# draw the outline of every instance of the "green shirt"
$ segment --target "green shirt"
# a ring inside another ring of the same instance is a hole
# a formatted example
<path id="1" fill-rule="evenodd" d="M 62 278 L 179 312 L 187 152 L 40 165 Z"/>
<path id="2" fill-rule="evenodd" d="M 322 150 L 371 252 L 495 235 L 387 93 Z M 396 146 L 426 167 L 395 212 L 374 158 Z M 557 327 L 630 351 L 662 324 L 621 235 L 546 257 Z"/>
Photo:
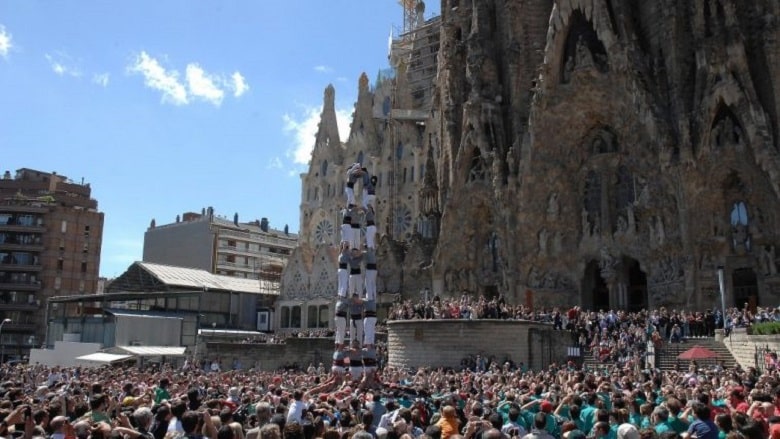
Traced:
<path id="1" fill-rule="evenodd" d="M 164 400 L 168 400 L 172 399 L 168 391 L 164 388 L 159 387 L 155 389 L 155 393 L 154 400 L 155 404 L 159 404 L 160 403 Z"/>

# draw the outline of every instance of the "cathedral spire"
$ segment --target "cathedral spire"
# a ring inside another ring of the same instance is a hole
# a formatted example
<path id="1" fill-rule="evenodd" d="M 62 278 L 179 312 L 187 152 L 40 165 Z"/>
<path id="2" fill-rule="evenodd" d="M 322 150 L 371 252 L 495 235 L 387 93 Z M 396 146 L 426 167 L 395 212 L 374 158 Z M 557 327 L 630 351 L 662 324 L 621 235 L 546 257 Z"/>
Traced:
<path id="1" fill-rule="evenodd" d="M 423 184 L 419 192 L 421 207 L 421 213 L 426 216 L 437 215 L 440 213 L 438 201 L 438 194 L 439 190 L 437 182 L 434 157 L 433 156 L 433 149 L 432 134 L 429 134 L 427 157 L 425 166 L 425 170 L 423 178 Z"/>
<path id="2" fill-rule="evenodd" d="M 339 134 L 335 109 L 335 89 L 331 83 L 326 88 L 324 92 L 323 108 L 321 113 L 318 131 L 316 137 L 316 143 L 315 148 L 322 147 L 337 147 L 341 145 Z"/>

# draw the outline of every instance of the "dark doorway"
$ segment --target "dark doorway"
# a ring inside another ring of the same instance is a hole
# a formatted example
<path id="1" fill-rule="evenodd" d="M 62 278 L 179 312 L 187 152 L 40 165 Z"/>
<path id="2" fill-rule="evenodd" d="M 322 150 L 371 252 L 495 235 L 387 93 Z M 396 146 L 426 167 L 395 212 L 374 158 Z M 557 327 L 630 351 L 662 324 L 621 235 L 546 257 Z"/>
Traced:
<path id="1" fill-rule="evenodd" d="M 629 311 L 639 311 L 647 308 L 647 278 L 645 273 L 641 270 L 639 262 L 634 259 L 627 259 L 628 271 L 628 295 L 627 302 Z"/>
<path id="2" fill-rule="evenodd" d="M 594 260 L 587 264 L 583 281 L 583 307 L 595 310 L 610 310 L 609 295 L 609 291 L 606 282 L 602 277 L 600 268 L 598 262 Z"/>
<path id="3" fill-rule="evenodd" d="M 484 292 L 484 296 L 489 300 L 496 299 L 499 297 L 499 294 L 497 285 L 487 285 L 486 287 L 485 285 L 483 292 Z"/>
<path id="4" fill-rule="evenodd" d="M 740 309 L 747 307 L 754 311 L 758 305 L 758 287 L 756 275 L 752 268 L 735 269 L 732 273 L 732 280 L 734 295 L 734 306 Z"/>

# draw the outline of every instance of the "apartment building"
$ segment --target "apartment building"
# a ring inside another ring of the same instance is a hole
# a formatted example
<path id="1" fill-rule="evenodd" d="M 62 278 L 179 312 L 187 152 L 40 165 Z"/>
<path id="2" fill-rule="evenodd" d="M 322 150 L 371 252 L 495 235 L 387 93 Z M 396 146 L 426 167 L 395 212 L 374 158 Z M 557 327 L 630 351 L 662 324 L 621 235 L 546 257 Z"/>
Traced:
<path id="1" fill-rule="evenodd" d="M 97 201 L 91 197 L 91 188 L 89 184 L 75 182 L 62 175 L 23 168 L 13 175 L 7 170 L 0 181 L 0 361 L 23 358 L 33 346 L 43 343 L 46 331 L 45 304 L 49 297 L 58 296 L 94 294 L 97 290 L 104 214 L 98 211 Z"/>
<path id="2" fill-rule="evenodd" d="M 287 226 L 282 230 L 271 229 L 267 218 L 241 223 L 236 213 L 232 219 L 215 215 L 213 207 L 202 209 L 201 213 L 187 212 L 177 217 L 174 223 L 158 225 L 153 220 L 144 236 L 143 261 L 174 266 L 201 269 L 214 274 L 242 278 L 264 280 L 264 294 L 278 295 L 282 271 L 292 251 L 297 245 L 298 235 L 290 233 Z"/>

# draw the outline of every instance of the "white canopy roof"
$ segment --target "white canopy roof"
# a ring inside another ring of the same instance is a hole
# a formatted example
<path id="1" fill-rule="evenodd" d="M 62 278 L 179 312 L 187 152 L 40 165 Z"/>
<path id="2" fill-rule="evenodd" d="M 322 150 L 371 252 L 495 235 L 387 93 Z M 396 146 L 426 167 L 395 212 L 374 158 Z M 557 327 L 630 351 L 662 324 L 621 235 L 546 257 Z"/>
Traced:
<path id="1" fill-rule="evenodd" d="M 132 355 L 113 354 L 101 352 L 76 357 L 76 360 L 83 361 L 108 364 L 129 359 L 132 358 Z"/>
<path id="2" fill-rule="evenodd" d="M 117 346 L 117 348 L 132 355 L 143 356 L 184 356 L 185 354 L 186 347 L 170 346 Z"/>

